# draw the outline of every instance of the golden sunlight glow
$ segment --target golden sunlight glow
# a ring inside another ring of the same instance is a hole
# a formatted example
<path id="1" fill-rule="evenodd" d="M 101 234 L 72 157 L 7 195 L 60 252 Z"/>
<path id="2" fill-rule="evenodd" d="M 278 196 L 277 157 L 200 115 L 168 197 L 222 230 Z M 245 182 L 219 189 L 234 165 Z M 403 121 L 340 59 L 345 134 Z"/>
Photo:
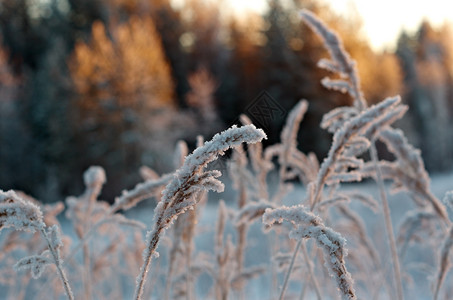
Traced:
<path id="1" fill-rule="evenodd" d="M 346 16 L 354 11 L 362 18 L 365 34 L 367 35 L 372 47 L 377 50 L 388 49 L 393 49 L 396 45 L 396 40 L 402 29 L 412 32 L 416 30 L 423 19 L 429 20 L 433 25 L 437 26 L 441 25 L 445 21 L 453 22 L 453 0 L 381 0 L 377 1 L 367 0 L 323 0 L 328 4 L 337 12 Z M 236 13 L 241 13 L 247 11 L 252 11 L 260 13 L 265 12 L 267 7 L 267 0 L 225 0 Z"/>
<path id="2" fill-rule="evenodd" d="M 363 20 L 364 30 L 368 37 L 374 49 L 393 48 L 395 47 L 396 40 L 402 29 L 412 32 L 416 30 L 422 20 L 426 19 L 434 25 L 439 26 L 446 21 L 453 22 L 453 1 L 439 0 L 432 0 L 428 1 L 422 0 L 382 0 L 378 1 L 360 0 L 331 0 L 326 2 L 330 4 L 334 10 L 344 13 L 351 9 L 355 9 Z"/>
<path id="3" fill-rule="evenodd" d="M 265 0 L 229 0 L 225 2 L 228 2 L 229 6 L 233 8 L 233 9 L 236 13 L 240 13 L 250 11 L 261 13 L 265 11 L 267 7 L 267 1 Z"/>

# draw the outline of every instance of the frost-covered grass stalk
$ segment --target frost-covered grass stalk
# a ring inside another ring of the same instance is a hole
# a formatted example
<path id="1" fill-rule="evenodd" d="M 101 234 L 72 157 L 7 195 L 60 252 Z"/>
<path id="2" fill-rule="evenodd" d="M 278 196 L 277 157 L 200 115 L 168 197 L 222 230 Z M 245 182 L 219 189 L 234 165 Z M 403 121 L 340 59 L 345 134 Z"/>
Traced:
<path id="1" fill-rule="evenodd" d="M 327 88 L 343 92 L 347 92 L 354 100 L 354 107 L 358 112 L 348 109 L 343 112 L 342 120 L 347 120 L 347 114 L 361 112 L 367 108 L 367 104 L 360 87 L 360 82 L 356 66 L 356 62 L 350 58 L 338 36 L 313 14 L 306 10 L 302 10 L 301 15 L 302 19 L 323 39 L 325 46 L 329 52 L 331 60 L 324 59 L 319 62 L 318 66 L 334 73 L 340 74 L 341 79 L 337 80 L 333 80 L 329 78 L 324 78 L 321 83 Z M 378 183 L 385 222 L 386 230 L 389 241 L 392 259 L 398 299 L 403 300 L 403 291 L 400 266 L 392 224 L 390 216 L 390 211 L 383 180 L 378 160 L 377 152 L 373 138 L 370 147 L 370 152 L 375 170 L 377 183 Z M 401 107 L 395 107 L 394 111 L 388 113 L 386 117 L 369 128 L 366 134 L 368 138 L 372 137 L 382 128 L 389 125 L 404 114 L 407 108 Z M 316 206 L 317 195 L 315 195 L 315 202 L 311 204 Z"/>
<path id="2" fill-rule="evenodd" d="M 420 150 L 414 148 L 407 140 L 402 130 L 390 128 L 385 128 L 379 132 L 379 139 L 385 143 L 387 147 L 395 156 L 396 160 L 392 162 L 382 161 L 378 162 L 382 173 L 382 177 L 393 181 L 397 191 L 402 190 L 407 191 L 414 199 L 421 199 L 429 203 L 434 211 L 446 225 L 451 224 L 445 206 L 434 196 L 430 190 L 430 177 L 424 166 Z M 369 172 L 370 166 L 364 165 L 363 174 Z"/>
<path id="3" fill-rule="evenodd" d="M 247 160 L 246 155 L 242 146 L 238 146 L 233 153 L 232 162 L 230 163 L 229 172 L 234 184 L 235 189 L 238 191 L 237 207 L 239 211 L 246 205 L 249 198 L 247 187 L 247 181 L 251 176 L 247 169 Z M 236 263 L 236 273 L 240 274 L 243 269 L 247 239 L 247 235 L 249 224 L 247 223 L 242 223 L 240 224 L 236 224 L 237 239 L 237 243 L 235 251 Z M 239 299 L 243 299 L 243 290 L 244 284 L 239 283 L 238 285 Z"/>
<path id="4" fill-rule="evenodd" d="M 5 192 L 0 189 L 0 231 L 5 228 L 11 227 L 16 230 L 20 230 L 32 232 L 39 231 L 47 243 L 48 249 L 43 252 L 39 255 L 35 255 L 23 258 L 17 262 L 15 266 L 16 270 L 25 269 L 30 269 L 34 278 L 39 278 L 48 264 L 55 264 L 59 276 L 65 290 L 67 296 L 70 300 L 74 299 L 72 291 L 65 273 L 62 267 L 62 261 L 59 250 L 62 245 L 62 242 L 59 231 L 56 225 L 47 228 L 43 220 L 43 214 L 38 206 L 21 198 L 13 191 L 9 191 Z"/>
<path id="5" fill-rule="evenodd" d="M 450 266 L 449 257 L 450 252 L 452 247 L 453 247 L 453 225 L 449 230 L 447 236 L 441 248 L 440 259 L 435 286 L 434 296 L 434 300 L 437 300 L 441 286 L 445 278 L 447 272 Z"/>
<path id="6" fill-rule="evenodd" d="M 451 265 L 449 261 L 449 257 L 451 249 L 453 246 L 453 224 L 449 229 L 446 237 L 441 248 L 440 258 L 437 275 L 435 286 L 434 295 L 434 300 L 438 299 L 439 292 L 448 270 Z M 444 203 L 451 208 L 453 208 L 453 191 L 448 191 L 443 200 Z"/>
<path id="7" fill-rule="evenodd" d="M 370 142 L 365 136 L 366 132 L 376 124 L 380 124 L 382 120 L 398 106 L 400 101 L 399 97 L 389 98 L 378 104 L 370 107 L 343 124 L 341 128 L 335 132 L 330 150 L 320 167 L 315 184 L 314 195 L 312 199 L 311 206 L 312 210 L 319 203 L 322 191 L 325 184 L 333 184 L 339 182 L 356 181 L 360 181 L 362 176 L 359 172 L 343 172 L 344 166 L 348 165 L 353 167 L 362 163 L 355 158 L 370 146 Z M 341 172 L 336 172 L 337 163 L 342 163 L 341 168 Z"/>
<path id="8" fill-rule="evenodd" d="M 303 239 L 313 238 L 317 244 L 323 251 L 327 268 L 336 281 L 338 288 L 343 299 L 356 299 L 355 291 L 353 287 L 353 281 L 350 274 L 347 270 L 344 261 L 344 257 L 347 253 L 345 246 L 346 241 L 341 235 L 330 228 L 325 226 L 321 219 L 310 212 L 302 205 L 296 205 L 298 206 L 288 207 L 283 206 L 274 210 L 267 209 L 263 216 L 263 223 L 270 227 L 276 222 L 280 223 L 284 221 L 290 222 L 294 227 L 290 232 L 290 238 L 300 241 Z"/>
<path id="9" fill-rule="evenodd" d="M 274 145 L 268 150 L 275 155 L 278 155 L 279 169 L 279 183 L 277 191 L 276 191 L 272 202 L 281 202 L 283 197 L 288 191 L 288 185 L 284 182 L 297 176 L 299 174 L 301 178 L 307 172 L 298 172 L 288 173 L 287 170 L 290 166 L 293 170 L 297 170 L 297 168 L 293 168 L 304 154 L 297 150 L 297 135 L 300 124 L 308 108 L 308 102 L 305 100 L 301 100 L 290 112 L 285 125 L 281 133 L 281 143 Z"/>
<path id="10" fill-rule="evenodd" d="M 162 198 L 155 209 L 154 226 L 152 230 L 147 232 L 147 246 L 143 254 L 144 262 L 137 279 L 135 294 L 134 299 L 141 299 L 144 289 L 144 285 L 150 266 L 153 255 L 157 255 L 156 251 L 161 235 L 179 215 L 192 208 L 197 204 L 197 195 L 204 190 L 208 190 L 223 191 L 223 185 L 217 178 L 222 174 L 218 171 L 202 171 L 206 166 L 220 155 L 230 148 L 233 148 L 243 143 L 255 143 L 259 142 L 266 137 L 265 133 L 261 130 L 252 125 L 248 125 L 239 128 L 233 127 L 219 134 L 215 135 L 211 141 L 207 142 L 201 147 L 197 148 L 193 153 L 187 156 L 182 167 L 176 172 L 173 178 L 163 191 Z"/>
<path id="11" fill-rule="evenodd" d="M 317 300 L 322 300 L 321 292 L 318 281 L 314 274 L 313 265 L 310 259 L 306 246 L 304 242 L 303 241 L 301 245 L 303 256 L 304 254 L 304 259 L 308 270 L 309 276 L 316 294 Z M 303 297 L 303 293 L 305 292 L 305 288 L 301 293 L 301 300 Z"/>
<path id="12" fill-rule="evenodd" d="M 378 104 L 370 107 L 364 110 L 341 125 L 335 132 L 333 139 L 332 145 L 327 156 L 324 160 L 320 167 L 316 178 L 308 186 L 308 197 L 310 205 L 310 210 L 313 211 L 321 201 L 322 193 L 325 185 L 336 185 L 342 182 L 360 181 L 362 177 L 361 173 L 357 170 L 364 162 L 356 157 L 364 152 L 370 146 L 370 141 L 366 138 L 371 130 L 372 132 L 377 126 L 394 120 L 388 116 L 392 115 L 398 107 L 400 99 L 396 97 L 394 98 L 389 98 Z M 283 296 L 288 278 L 292 270 L 293 264 L 291 264 L 287 272 L 286 279 L 281 293 L 281 297 Z M 301 241 L 299 241 L 293 253 L 293 261 L 298 253 Z"/>
<path id="13" fill-rule="evenodd" d="M 227 209 L 225 204 L 222 199 L 219 203 L 215 236 L 215 257 L 217 268 L 217 273 L 215 277 L 215 291 L 216 299 L 223 300 L 227 300 L 228 298 L 229 290 L 228 265 L 231 260 L 233 253 L 233 248 L 230 235 L 225 244 L 224 240 L 224 236 L 227 218 Z"/>
<path id="14" fill-rule="evenodd" d="M 329 78 L 324 78 L 321 83 L 328 88 L 344 92 L 348 92 L 354 100 L 354 106 L 361 110 L 365 109 L 367 105 L 360 87 L 360 80 L 356 64 L 345 50 L 342 41 L 335 32 L 328 28 L 324 22 L 319 19 L 316 15 L 305 9 L 300 12 L 301 19 L 324 40 L 324 45 L 329 52 L 332 60 L 324 59 L 319 61 L 318 66 L 335 73 L 339 73 L 342 78 L 347 77 L 349 82 L 342 80 L 333 80 Z"/>
<path id="15" fill-rule="evenodd" d="M 96 201 L 101 192 L 103 184 L 106 182 L 106 177 L 104 169 L 101 167 L 96 166 L 92 166 L 85 172 L 83 177 L 86 188 L 86 199 L 87 203 L 83 221 L 82 240 L 88 232 L 92 224 L 91 216 L 96 203 Z M 84 278 L 85 294 L 84 298 L 88 300 L 92 298 L 92 273 L 90 249 L 87 243 L 84 243 L 83 246 L 84 268 Z"/>
<path id="16" fill-rule="evenodd" d="M 166 287 L 164 295 L 164 299 L 170 299 L 172 284 L 173 286 L 173 278 L 177 273 L 178 271 L 186 275 L 185 290 L 184 292 L 187 300 L 192 299 L 192 277 L 190 272 L 193 247 L 193 239 L 198 216 L 197 213 L 198 208 L 194 206 L 194 209 L 188 211 L 177 219 L 173 227 L 172 244 L 169 252 L 168 269 L 166 279 Z M 188 148 L 186 143 L 182 141 L 179 141 L 176 146 L 176 150 L 174 156 L 174 165 L 176 169 L 180 168 L 183 164 L 184 160 L 188 153 Z M 198 197 L 202 198 L 206 195 L 202 194 Z"/>
<path id="17" fill-rule="evenodd" d="M 170 173 L 154 179 L 149 179 L 142 183 L 137 184 L 132 190 L 127 191 L 123 191 L 122 195 L 116 198 L 114 203 L 107 212 L 104 217 L 92 224 L 79 242 L 71 251 L 67 257 L 67 260 L 72 259 L 79 249 L 83 248 L 90 238 L 94 236 L 99 227 L 105 224 L 114 222 L 121 223 L 124 225 L 141 226 L 141 224 L 136 223 L 132 220 L 127 220 L 121 215 L 116 213 L 121 210 L 128 210 L 136 206 L 140 201 L 160 194 L 160 190 L 171 180 L 172 176 Z"/>
<path id="18" fill-rule="evenodd" d="M 393 267 L 396 284 L 397 291 L 397 295 L 398 299 L 403 300 L 403 291 L 401 275 L 401 271 L 398 254 L 391 218 L 390 213 L 390 209 L 387 198 L 383 179 L 381 170 L 378 164 L 378 160 L 377 151 L 375 147 L 373 141 L 373 147 L 371 147 L 370 151 L 374 165 L 377 180 L 379 187 L 380 198 L 381 198 L 385 221 L 387 235 L 389 239 L 390 248 L 392 257 Z"/>

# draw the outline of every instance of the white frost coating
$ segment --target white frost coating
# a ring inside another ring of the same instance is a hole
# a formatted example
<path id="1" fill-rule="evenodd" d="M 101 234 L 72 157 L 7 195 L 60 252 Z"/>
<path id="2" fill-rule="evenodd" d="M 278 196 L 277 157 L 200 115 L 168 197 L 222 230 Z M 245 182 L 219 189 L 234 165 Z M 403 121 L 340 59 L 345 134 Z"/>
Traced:
<path id="1" fill-rule="evenodd" d="M 322 21 L 312 13 L 310 11 L 303 9 L 305 10 L 300 11 L 300 15 L 305 22 L 311 27 L 313 31 L 317 32 L 319 36 L 321 36 L 328 51 L 332 59 L 328 65 L 330 69 L 336 69 L 345 75 L 349 73 L 348 67 L 353 64 L 352 60 L 345 50 L 342 42 L 337 35 L 325 25 L 323 21 Z M 326 65 L 324 60 L 321 66 Z"/>
<path id="2" fill-rule="evenodd" d="M 139 203 L 139 202 L 156 194 L 159 189 L 164 187 L 172 178 L 171 174 L 167 175 L 163 175 L 161 178 L 148 180 L 142 183 L 137 184 L 132 190 L 127 191 L 123 191 L 121 196 L 115 199 L 115 203 L 112 209 L 114 211 L 121 209 L 127 210 L 133 207 Z"/>
<path id="3" fill-rule="evenodd" d="M 450 227 L 450 228 L 447 236 L 443 243 L 441 250 L 440 257 L 439 265 L 437 275 L 434 296 L 434 300 L 437 300 L 439 294 L 440 288 L 451 265 L 449 260 L 449 256 L 451 249 L 453 246 L 453 226 Z"/>
<path id="4" fill-rule="evenodd" d="M 443 199 L 443 201 L 446 205 L 452 209 L 453 209 L 453 191 L 447 191 Z"/>
<path id="5" fill-rule="evenodd" d="M 286 121 L 286 123 L 281 133 L 281 144 L 279 155 L 279 161 L 281 170 L 284 171 L 291 163 L 291 159 L 293 152 L 297 152 L 297 135 L 299 128 L 301 122 L 308 108 L 308 102 L 305 100 L 300 100 L 298 104 L 292 109 Z M 280 176 L 285 177 L 285 174 L 281 172 Z M 285 178 L 281 179 L 285 180 Z"/>
<path id="6" fill-rule="evenodd" d="M 91 166 L 89 169 L 84 172 L 83 176 L 84 182 L 87 187 L 100 186 L 102 186 L 106 181 L 106 176 L 105 172 L 103 168 L 98 166 Z"/>
<path id="7" fill-rule="evenodd" d="M 291 148 L 297 147 L 297 135 L 299 128 L 301 122 L 307 110 L 308 106 L 308 102 L 305 100 L 301 100 L 291 111 L 286 121 L 286 124 L 282 131 L 281 136 L 281 142 L 284 146 L 285 158 L 288 159 L 289 153 Z"/>
<path id="8" fill-rule="evenodd" d="M 401 166 L 401 167 L 410 171 L 410 175 L 415 177 L 419 177 L 424 187 L 428 187 L 430 183 L 429 176 L 424 167 L 424 164 L 421 155 L 420 150 L 416 149 L 411 145 L 408 142 L 402 131 L 398 129 L 391 129 L 390 128 L 381 131 L 379 136 L 386 144 L 389 150 L 396 156 L 397 160 L 396 160 Z"/>
<path id="9" fill-rule="evenodd" d="M 63 244 L 61 237 L 60 230 L 58 226 L 56 225 L 54 225 L 49 228 L 48 229 L 48 234 L 51 242 L 51 246 L 55 249 L 59 249 Z"/>
<path id="10" fill-rule="evenodd" d="M 339 107 L 332 110 L 327 113 L 323 116 L 321 124 L 321 128 L 326 129 L 331 133 L 335 133 L 346 121 L 359 114 L 359 110 L 355 107 L 347 106 L 342 106 L 344 107 Z"/>
<path id="11" fill-rule="evenodd" d="M 344 80 L 335 80 L 328 78 L 323 78 L 321 81 L 321 83 L 325 88 L 340 92 L 344 94 L 349 93 L 351 94 L 352 92 L 351 88 L 348 82 Z"/>
<path id="12" fill-rule="evenodd" d="M 354 144 L 359 140 L 361 144 L 366 138 L 362 137 L 363 133 L 375 123 L 392 111 L 401 101 L 399 97 L 394 97 L 392 98 L 388 98 L 376 105 L 370 107 L 364 110 L 358 115 L 343 124 L 341 128 L 335 132 L 333 139 L 332 145 L 327 156 L 321 165 L 317 176 L 315 193 L 314 198 L 311 203 L 312 208 L 318 203 L 320 198 L 323 187 L 326 182 L 330 177 L 335 175 L 335 169 L 337 161 L 346 155 L 350 155 L 352 153 L 347 151 L 350 144 Z M 340 176 L 338 179 L 348 179 Z M 352 176 L 358 176 L 356 174 Z"/>
<path id="13" fill-rule="evenodd" d="M 400 252 L 401 258 L 406 252 L 407 248 L 410 241 L 416 239 L 418 234 L 421 230 L 425 231 L 429 231 L 427 227 L 430 223 L 426 221 L 436 221 L 437 217 L 435 213 L 429 211 L 423 210 L 411 210 L 406 213 L 403 217 L 399 230 L 398 241 L 400 245 Z"/>
<path id="14" fill-rule="evenodd" d="M 52 261 L 56 266 L 67 295 L 70 300 L 74 300 L 73 295 L 65 274 L 61 267 L 62 262 L 58 247 L 62 243 L 55 225 L 46 232 L 46 226 L 43 220 L 43 215 L 39 207 L 31 202 L 20 197 L 12 190 L 5 192 L 0 189 L 0 231 L 4 228 L 12 227 L 16 230 L 24 230 L 34 232 L 38 230 L 45 239 L 52 255 Z M 45 265 L 49 264 L 47 257 L 42 255 L 36 255 L 20 260 L 15 269 L 31 268 L 32 276 L 36 278 L 40 276 L 44 269 Z M 55 250 L 54 245 L 58 245 Z M 51 236 L 49 239 L 49 233 Z"/>
<path id="15" fill-rule="evenodd" d="M 47 266 L 53 263 L 53 260 L 43 255 L 32 255 L 34 256 L 30 256 L 20 259 L 13 267 L 16 271 L 28 269 L 30 269 L 33 278 L 36 279 L 40 277 L 44 271 Z"/>
<path id="16" fill-rule="evenodd" d="M 369 149 L 370 145 L 371 147 L 371 142 L 367 139 L 363 137 L 358 136 L 353 138 L 348 142 L 348 143 L 344 152 L 344 156 L 349 157 L 355 157 L 359 156 Z"/>
<path id="17" fill-rule="evenodd" d="M 223 155 L 226 150 L 239 145 L 243 142 L 250 143 L 257 143 L 263 139 L 267 138 L 265 134 L 261 129 L 257 129 L 254 125 L 247 125 L 239 128 L 235 126 L 219 134 L 216 134 L 211 141 L 207 142 L 201 147 L 197 148 L 193 153 L 186 157 L 183 165 L 176 173 L 173 179 L 166 187 L 162 195 L 162 199 L 156 209 L 156 213 L 167 207 L 172 201 L 174 196 L 182 192 L 181 190 L 183 183 L 187 184 L 191 180 L 193 180 L 194 175 L 200 173 L 203 168 L 207 166 L 207 164 L 215 160 L 219 155 Z"/>
<path id="18" fill-rule="evenodd" d="M 43 214 L 38 206 L 17 196 L 13 189 L 6 192 L 0 190 L 0 231 L 4 228 L 12 227 L 16 230 L 24 230 L 33 232 L 37 229 L 39 230 L 45 227 L 43 220 Z"/>
<path id="19" fill-rule="evenodd" d="M 173 159 L 173 163 L 175 168 L 179 168 L 184 162 L 185 157 L 188 155 L 188 147 L 186 142 L 181 140 L 177 142 L 176 148 Z"/>
<path id="20" fill-rule="evenodd" d="M 328 70 L 329 71 L 338 73 L 343 78 L 348 78 L 350 82 L 345 82 L 348 86 L 346 89 L 354 100 L 354 104 L 360 111 L 366 108 L 367 105 L 362 92 L 360 89 L 360 81 L 356 67 L 356 63 L 345 50 L 342 42 L 337 35 L 337 34 L 327 27 L 325 23 L 319 19 L 312 13 L 305 9 L 300 12 L 300 16 L 305 23 L 323 39 L 324 45 L 328 51 L 331 57 L 331 60 L 323 60 L 317 65 Z M 323 84 L 327 84 L 327 85 L 335 88 L 335 84 L 329 84 L 324 80 Z M 342 82 L 340 85 L 336 85 L 338 87 L 343 86 Z"/>
<path id="21" fill-rule="evenodd" d="M 378 121 L 373 124 L 367 130 L 364 135 L 365 136 L 370 140 L 374 138 L 377 133 L 378 135 L 380 131 L 393 123 L 399 119 L 401 119 L 408 109 L 408 107 L 409 106 L 400 104 L 387 114 L 384 116 Z"/>
<path id="22" fill-rule="evenodd" d="M 341 72 L 337 65 L 332 61 L 328 59 L 323 58 L 318 61 L 317 66 L 333 73 L 339 73 Z"/>
<path id="23" fill-rule="evenodd" d="M 224 191 L 224 186 L 222 182 L 215 178 L 221 176 L 221 172 L 217 172 L 220 174 L 218 174 L 207 176 L 203 178 L 199 178 L 200 186 L 203 186 L 204 191 L 205 190 L 211 190 L 220 193 Z M 196 188 L 194 189 L 200 189 L 198 188 L 194 187 Z"/>
<path id="24" fill-rule="evenodd" d="M 362 179 L 361 173 L 354 171 L 349 171 L 351 172 L 335 173 L 333 174 L 326 179 L 326 184 L 329 185 L 337 184 L 341 182 L 360 182 Z"/>
<path id="25" fill-rule="evenodd" d="M 260 217 L 264 214 L 265 210 L 271 208 L 275 208 L 275 205 L 270 202 L 263 200 L 258 201 L 260 202 L 253 202 L 246 205 L 244 207 L 239 210 L 235 218 L 235 225 L 238 226 L 249 223 L 253 222 L 256 219 Z"/>
<path id="26" fill-rule="evenodd" d="M 379 162 L 383 177 L 394 181 L 397 187 L 405 189 L 415 196 L 428 200 L 438 215 L 448 223 L 448 215 L 445 206 L 430 192 L 430 177 L 425 169 L 420 150 L 416 149 L 409 143 L 401 130 L 388 127 L 379 132 L 379 137 L 386 145 L 390 152 L 394 154 L 397 159 L 393 162 L 387 162 L 383 161 Z M 365 164 L 363 168 L 367 173 L 372 173 L 370 166 Z"/>
<path id="27" fill-rule="evenodd" d="M 335 279 L 343 300 L 352 299 L 356 299 L 355 292 L 353 285 L 353 281 L 350 274 L 345 267 L 344 257 L 347 253 L 345 246 L 346 241 L 341 235 L 330 228 L 324 225 L 321 218 L 308 211 L 302 204 L 296 206 L 288 207 L 284 206 L 276 209 L 266 209 L 263 217 L 263 221 L 267 226 L 271 226 L 276 222 L 280 223 L 287 221 L 293 224 L 294 229 L 290 231 L 290 238 L 300 240 L 307 238 L 313 238 L 323 251 L 327 267 L 330 273 Z"/>
<path id="28" fill-rule="evenodd" d="M 285 181 L 298 177 L 306 184 L 312 179 L 312 175 L 316 170 L 311 163 L 310 158 L 297 149 L 297 136 L 300 124 L 308 108 L 308 102 L 305 100 L 300 100 L 296 106 L 291 110 L 281 133 L 281 142 L 266 148 L 265 155 L 265 160 L 269 162 L 273 156 L 278 156 L 278 161 L 280 165 L 279 176 L 280 179 L 277 192 L 274 195 L 272 201 L 281 201 L 284 195 L 288 192 L 292 185 Z"/>
<path id="29" fill-rule="evenodd" d="M 238 146 L 244 142 L 253 144 L 259 142 L 263 139 L 267 138 L 265 133 L 261 129 L 257 129 L 254 125 L 246 125 L 241 127 L 232 126 L 231 128 L 221 133 L 214 136 L 212 140 L 197 148 L 193 152 L 185 158 L 184 163 L 175 173 L 172 180 L 168 184 L 162 194 L 162 198 L 155 209 L 153 229 L 147 232 L 146 239 L 147 246 L 143 253 L 144 263 L 137 278 L 137 281 L 134 299 L 141 299 L 143 294 L 144 284 L 151 262 L 151 257 L 155 254 L 161 235 L 174 221 L 179 215 L 192 208 L 197 204 L 197 199 L 200 191 L 209 189 L 222 190 L 224 186 L 214 177 L 218 177 L 221 173 L 217 171 L 202 172 L 208 164 L 216 159 L 227 150 Z"/>
<path id="30" fill-rule="evenodd" d="M 337 162 L 337 169 L 357 168 L 358 168 L 362 167 L 364 163 L 363 159 L 359 159 L 354 156 L 343 156 L 339 158 Z"/>

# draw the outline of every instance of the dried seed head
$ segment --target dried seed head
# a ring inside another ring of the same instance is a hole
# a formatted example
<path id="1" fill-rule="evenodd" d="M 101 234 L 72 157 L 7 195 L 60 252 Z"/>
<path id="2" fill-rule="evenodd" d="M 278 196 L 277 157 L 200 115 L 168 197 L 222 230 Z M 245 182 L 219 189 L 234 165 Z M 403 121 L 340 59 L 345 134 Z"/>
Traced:
<path id="1" fill-rule="evenodd" d="M 36 205 L 19 197 L 14 191 L 10 190 L 6 192 L 0 190 L 0 230 L 4 228 L 12 227 L 17 230 L 35 231 L 45 227 L 43 220 L 43 215 L 39 207 Z"/>
<path id="2" fill-rule="evenodd" d="M 102 186 L 106 181 L 106 176 L 105 172 L 103 168 L 98 166 L 92 166 L 87 170 L 86 170 L 83 176 L 84 182 L 87 187 Z"/>
<path id="3" fill-rule="evenodd" d="M 300 240 L 308 238 L 313 238 L 317 244 L 323 251 L 327 267 L 330 273 L 335 279 L 343 300 L 351 300 L 356 299 L 355 292 L 353 285 L 353 281 L 349 272 L 347 271 L 344 258 L 348 254 L 345 245 L 346 241 L 341 235 L 330 228 L 325 226 L 321 218 L 308 211 L 303 205 L 289 207 L 283 206 L 276 209 L 267 208 L 263 216 L 263 221 L 267 226 L 271 226 L 275 223 L 281 223 L 284 221 L 290 222 L 294 227 L 290 232 L 289 236 L 293 239 Z"/>

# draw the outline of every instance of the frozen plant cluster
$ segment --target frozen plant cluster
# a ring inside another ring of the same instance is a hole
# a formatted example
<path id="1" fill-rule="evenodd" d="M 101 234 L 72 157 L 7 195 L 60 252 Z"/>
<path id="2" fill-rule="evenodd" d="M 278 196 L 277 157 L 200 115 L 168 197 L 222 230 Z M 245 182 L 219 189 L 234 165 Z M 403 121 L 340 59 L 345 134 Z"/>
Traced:
<path id="1" fill-rule="evenodd" d="M 264 148 L 262 142 L 266 137 L 264 131 L 255 127 L 246 115 L 240 117 L 241 127 L 232 126 L 206 142 L 199 136 L 196 149 L 190 153 L 184 141 L 178 143 L 174 152 L 174 172 L 159 174 L 145 165 L 139 171 L 144 180 L 111 201 L 99 199 L 107 177 L 103 167 L 91 166 L 83 176 L 85 191 L 81 195 L 68 197 L 65 202 L 47 205 L 19 191 L 0 191 L 0 290 L 5 299 L 56 299 L 64 297 L 71 299 L 244 299 L 263 298 L 256 294 L 257 281 L 266 282 L 268 299 L 408 299 L 414 296 L 411 286 L 416 279 L 412 270 L 424 271 L 433 288 L 427 292 L 433 299 L 446 298 L 453 293 L 453 286 L 445 284 L 450 268 L 450 254 L 453 243 L 453 226 L 447 211 L 453 208 L 453 192 L 447 192 L 442 202 L 434 195 L 420 152 L 410 144 L 402 131 L 392 126 L 409 109 L 397 95 L 370 106 L 362 93 L 356 63 L 346 52 L 339 37 L 311 12 L 304 10 L 300 12 L 301 19 L 320 36 L 331 57 L 320 60 L 318 65 L 332 74 L 321 81 L 326 88 L 348 94 L 353 100 L 353 106 L 335 108 L 324 116 L 321 126 L 334 136 L 326 157 L 320 162 L 313 153 L 305 154 L 298 149 L 297 136 L 310 102 L 300 100 L 289 114 L 278 143 Z M 204 211 L 212 212 L 208 191 L 224 192 L 224 185 L 220 180 L 222 173 L 209 165 L 229 150 L 228 171 L 236 199 L 219 200 L 215 223 L 206 228 L 199 224 Z M 391 218 L 389 195 L 403 193 L 411 201 L 397 221 Z M 156 199 L 155 209 L 141 222 L 130 217 L 128 211 L 139 205 L 141 210 L 155 204 L 142 205 L 148 199 Z M 365 189 L 351 191 L 344 188 L 344 183 L 375 180 L 378 196 Z M 376 144 L 378 140 L 395 157 L 390 161 L 379 157 Z M 379 217 L 379 233 L 373 232 L 366 218 L 370 211 Z M 411 254 L 411 249 L 435 260 L 423 261 Z M 63 210 L 69 225 L 62 227 L 57 217 Z M 200 239 L 211 243 L 210 252 L 199 246 Z M 258 253 L 265 253 L 265 259 L 257 263 Z M 305 187 L 301 188 L 294 183 L 297 179 Z M 385 180 L 392 184 L 388 190 Z M 62 232 L 63 227 L 73 233 Z"/>

